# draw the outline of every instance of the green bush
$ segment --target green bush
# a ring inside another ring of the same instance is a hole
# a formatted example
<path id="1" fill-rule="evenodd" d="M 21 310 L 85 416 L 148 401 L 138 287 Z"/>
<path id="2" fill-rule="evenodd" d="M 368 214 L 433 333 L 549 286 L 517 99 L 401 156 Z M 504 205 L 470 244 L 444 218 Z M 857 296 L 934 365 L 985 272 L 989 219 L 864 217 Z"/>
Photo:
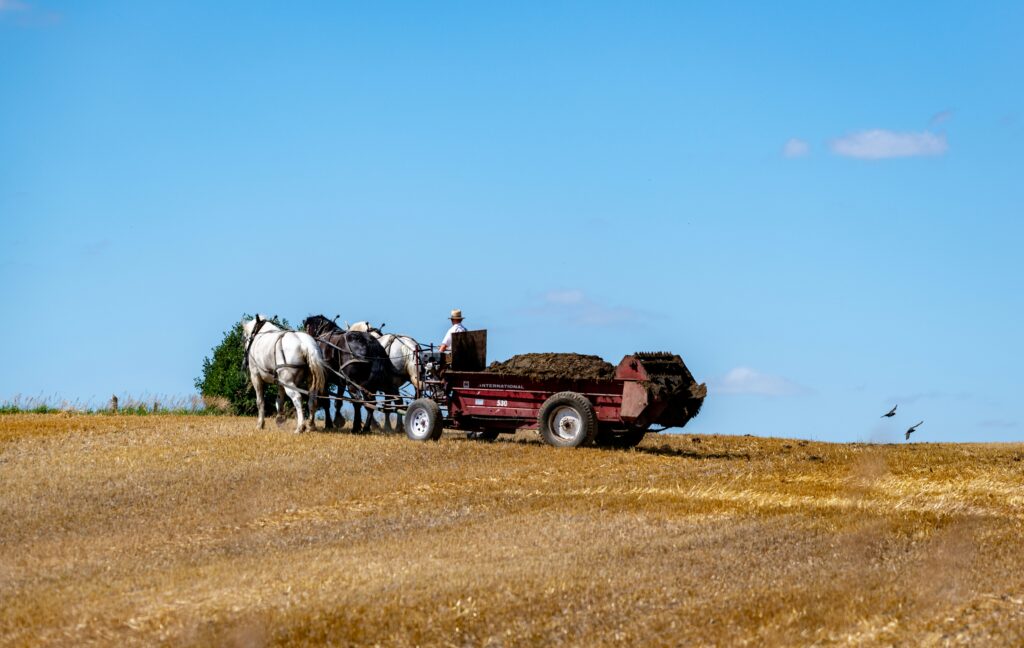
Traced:
<path id="1" fill-rule="evenodd" d="M 242 368 L 245 353 L 242 322 L 252 318 L 245 314 L 231 329 L 224 333 L 223 340 L 212 351 L 212 357 L 204 357 L 201 376 L 195 379 L 195 387 L 204 398 L 222 398 L 228 401 L 234 414 L 251 416 L 257 413 L 256 397 L 247 371 Z M 265 389 L 265 412 L 269 414 L 273 411 L 276 398 L 276 386 L 267 385 Z M 269 319 L 277 325 L 286 328 L 291 328 L 286 319 L 279 319 L 275 316 Z"/>

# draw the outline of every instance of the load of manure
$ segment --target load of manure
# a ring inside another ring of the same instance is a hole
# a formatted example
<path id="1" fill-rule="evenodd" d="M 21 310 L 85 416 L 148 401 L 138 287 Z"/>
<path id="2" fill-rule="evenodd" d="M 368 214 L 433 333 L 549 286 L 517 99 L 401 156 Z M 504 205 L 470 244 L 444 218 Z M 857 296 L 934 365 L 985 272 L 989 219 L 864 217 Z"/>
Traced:
<path id="1" fill-rule="evenodd" d="M 522 376 L 535 379 L 610 379 L 614 377 L 616 367 L 597 356 L 571 353 L 528 353 L 514 356 L 502 362 L 493 362 L 485 371 L 496 374 Z"/>

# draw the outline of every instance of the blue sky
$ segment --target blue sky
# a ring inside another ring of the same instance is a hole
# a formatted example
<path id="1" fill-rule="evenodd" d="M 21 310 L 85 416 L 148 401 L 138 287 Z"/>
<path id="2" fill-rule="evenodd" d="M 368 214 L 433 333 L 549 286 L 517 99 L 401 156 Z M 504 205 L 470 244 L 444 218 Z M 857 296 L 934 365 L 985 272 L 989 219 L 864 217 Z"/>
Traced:
<path id="1" fill-rule="evenodd" d="M 1024 438 L 1021 392 L 1024 172 L 1024 4 L 1018 3 L 434 3 L 161 3 L 0 0 L 0 280 L 4 286 L 0 401 L 20 395 L 103 401 L 110 393 L 188 395 L 204 357 L 243 312 L 277 313 L 295 322 L 314 312 L 379 322 L 425 341 L 440 341 L 449 308 L 463 308 L 470 328 L 489 328 L 491 360 L 531 351 L 587 351 L 615 361 L 636 349 L 677 351 L 712 393 L 687 432 L 786 436 L 841 441 L 896 441 L 905 427 L 924 418 L 920 441 L 1017 440 Z M 898 402 L 899 416 L 883 421 L 878 416 Z"/>

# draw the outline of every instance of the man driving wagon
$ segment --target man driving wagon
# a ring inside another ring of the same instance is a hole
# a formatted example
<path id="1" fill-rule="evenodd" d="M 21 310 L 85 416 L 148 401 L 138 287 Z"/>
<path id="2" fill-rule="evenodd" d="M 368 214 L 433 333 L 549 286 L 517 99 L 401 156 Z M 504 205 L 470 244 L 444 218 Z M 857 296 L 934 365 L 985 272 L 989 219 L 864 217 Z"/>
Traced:
<path id="1" fill-rule="evenodd" d="M 461 309 L 453 309 L 450 314 L 450 320 L 452 325 L 448 330 L 445 335 L 442 342 L 439 347 L 439 351 L 443 353 L 447 352 L 451 347 L 452 343 L 452 337 L 454 333 L 466 332 L 466 328 L 462 324 L 463 318 Z"/>

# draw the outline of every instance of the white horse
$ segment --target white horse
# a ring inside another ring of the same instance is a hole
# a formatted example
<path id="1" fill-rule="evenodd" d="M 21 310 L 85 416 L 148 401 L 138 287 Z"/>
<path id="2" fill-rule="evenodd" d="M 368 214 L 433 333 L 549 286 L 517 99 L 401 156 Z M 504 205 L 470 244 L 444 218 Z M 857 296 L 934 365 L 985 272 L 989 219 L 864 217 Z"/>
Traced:
<path id="1" fill-rule="evenodd" d="M 420 348 L 418 342 L 410 336 L 395 334 L 385 334 L 379 329 L 373 326 L 367 321 L 359 321 L 349 326 L 347 330 L 367 332 L 380 343 L 388 354 L 395 372 L 402 379 L 401 386 L 410 381 L 417 390 L 421 388 L 417 367 L 416 355 Z"/>
<path id="2" fill-rule="evenodd" d="M 307 333 L 284 330 L 257 314 L 255 319 L 242 322 L 245 347 L 245 360 L 256 395 L 258 414 L 257 429 L 264 429 L 264 383 L 278 384 L 278 394 L 276 403 L 278 424 L 283 423 L 284 394 L 288 395 L 295 407 L 297 421 L 296 434 L 308 428 L 304 417 L 299 388 L 305 386 L 309 394 L 309 414 L 308 429 L 315 430 L 315 415 L 318 393 L 325 388 L 325 363 L 316 341 Z"/>
<path id="3" fill-rule="evenodd" d="M 374 327 L 367 321 L 359 321 L 348 327 L 348 331 L 359 331 L 368 333 L 382 345 L 389 357 L 396 377 L 396 390 L 407 383 L 411 383 L 419 391 L 422 386 L 417 368 L 417 355 L 420 349 L 418 342 L 410 336 L 395 334 L 385 334 L 378 328 Z M 397 414 L 397 428 L 402 429 L 402 414 Z M 390 420 L 385 410 L 386 423 L 390 424 Z"/>

